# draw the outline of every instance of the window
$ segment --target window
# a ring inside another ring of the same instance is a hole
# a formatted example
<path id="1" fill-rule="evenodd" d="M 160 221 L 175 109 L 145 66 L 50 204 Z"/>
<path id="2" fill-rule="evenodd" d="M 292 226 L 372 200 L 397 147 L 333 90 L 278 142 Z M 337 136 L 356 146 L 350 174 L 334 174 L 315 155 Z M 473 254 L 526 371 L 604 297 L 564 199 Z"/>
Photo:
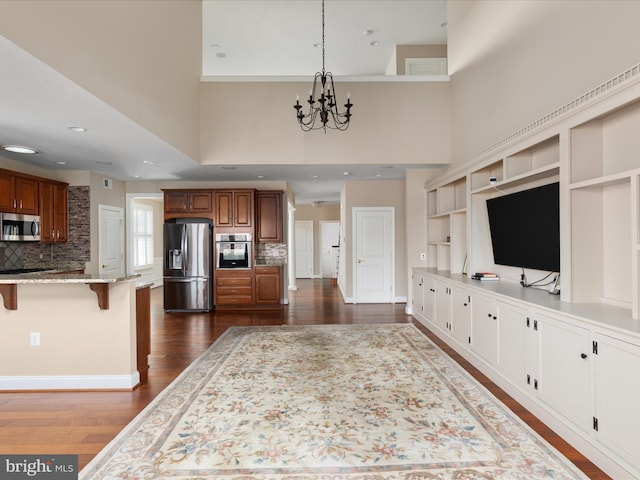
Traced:
<path id="1" fill-rule="evenodd" d="M 151 267 L 153 264 L 153 207 L 145 205 L 136 205 L 133 209 L 133 258 L 134 268 L 138 269 Z"/>

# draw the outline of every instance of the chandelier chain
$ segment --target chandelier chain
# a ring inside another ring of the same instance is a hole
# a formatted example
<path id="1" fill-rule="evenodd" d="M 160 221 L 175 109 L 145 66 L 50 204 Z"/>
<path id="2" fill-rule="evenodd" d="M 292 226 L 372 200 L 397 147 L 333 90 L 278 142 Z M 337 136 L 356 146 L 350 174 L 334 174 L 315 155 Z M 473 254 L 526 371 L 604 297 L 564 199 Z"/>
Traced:
<path id="1" fill-rule="evenodd" d="M 327 128 L 339 130 L 345 130 L 348 128 L 352 114 L 350 112 L 352 105 L 349 94 L 347 96 L 347 102 L 344 106 L 346 110 L 341 113 L 338 109 L 337 94 L 333 80 L 333 76 L 331 72 L 327 72 L 325 66 L 325 0 L 322 1 L 322 71 L 316 73 L 312 87 L 307 101 L 308 105 L 308 109 L 307 113 L 303 113 L 303 109 L 298 95 L 294 107 L 298 122 L 303 131 L 322 129 L 326 132 Z"/>
<path id="2" fill-rule="evenodd" d="M 322 0 L 322 71 L 324 74 L 325 70 L 325 5 L 324 0 Z"/>

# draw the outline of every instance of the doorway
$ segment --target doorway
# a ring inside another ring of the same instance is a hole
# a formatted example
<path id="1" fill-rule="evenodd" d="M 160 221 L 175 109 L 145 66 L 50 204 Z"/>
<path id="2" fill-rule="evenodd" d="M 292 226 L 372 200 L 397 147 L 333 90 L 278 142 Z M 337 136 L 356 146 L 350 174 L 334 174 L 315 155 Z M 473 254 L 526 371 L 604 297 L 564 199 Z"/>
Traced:
<path id="1" fill-rule="evenodd" d="M 321 274 L 322 278 L 337 278 L 338 268 L 337 264 L 339 251 L 339 241 L 340 223 L 336 221 L 320 221 L 321 269 Z"/>
<path id="2" fill-rule="evenodd" d="M 124 210 L 118 207 L 103 205 L 99 205 L 99 259 L 98 272 L 102 275 L 112 275 L 116 276 L 124 273 Z"/>
<path id="3" fill-rule="evenodd" d="M 353 248 L 354 255 L 353 278 L 354 303 L 391 303 L 394 297 L 395 281 L 394 233 L 395 229 L 394 222 L 395 209 L 391 207 L 355 207 L 353 211 L 354 239 Z"/>
<path id="4" fill-rule="evenodd" d="M 313 221 L 309 220 L 301 220 L 295 222 L 295 226 L 296 270 L 296 278 L 313 278 L 314 272 Z"/>

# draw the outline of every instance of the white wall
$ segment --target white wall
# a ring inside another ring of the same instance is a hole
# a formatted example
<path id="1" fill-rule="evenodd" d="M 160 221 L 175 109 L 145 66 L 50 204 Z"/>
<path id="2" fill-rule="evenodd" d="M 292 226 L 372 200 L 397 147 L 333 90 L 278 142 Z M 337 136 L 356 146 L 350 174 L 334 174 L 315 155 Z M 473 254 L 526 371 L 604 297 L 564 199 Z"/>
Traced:
<path id="1" fill-rule="evenodd" d="M 507 2 L 499 0 L 457 0 L 448 2 L 448 46 L 450 74 L 452 78 L 453 163 L 464 161 L 477 152 L 525 126 L 639 62 L 640 30 L 637 25 L 640 14 L 640 1 L 592 0 L 587 1 L 559 0 L 555 1 L 523 0 Z"/>
<path id="2" fill-rule="evenodd" d="M 136 0 L 119 1 L 103 0 L 80 1 L 72 0 L 41 1 L 25 0 L 2 0 L 0 7 L 0 32 L 8 39 L 57 70 L 68 78 L 192 158 L 197 159 L 199 154 L 199 81 L 201 70 L 201 2 L 192 0 L 168 0 L 158 1 Z"/>

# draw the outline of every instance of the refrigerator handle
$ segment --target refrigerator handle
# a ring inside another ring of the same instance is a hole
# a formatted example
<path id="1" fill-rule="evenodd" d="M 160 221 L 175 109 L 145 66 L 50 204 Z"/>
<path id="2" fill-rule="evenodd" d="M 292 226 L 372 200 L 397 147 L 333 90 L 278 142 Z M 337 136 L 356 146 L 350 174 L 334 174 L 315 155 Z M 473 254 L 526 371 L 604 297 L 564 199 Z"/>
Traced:
<path id="1" fill-rule="evenodd" d="M 181 251 L 182 259 L 182 270 L 183 276 L 186 276 L 186 272 L 188 259 L 188 248 L 187 233 L 188 233 L 186 224 L 183 225 L 182 240 L 181 238 L 182 246 L 181 244 L 182 252 Z"/>

